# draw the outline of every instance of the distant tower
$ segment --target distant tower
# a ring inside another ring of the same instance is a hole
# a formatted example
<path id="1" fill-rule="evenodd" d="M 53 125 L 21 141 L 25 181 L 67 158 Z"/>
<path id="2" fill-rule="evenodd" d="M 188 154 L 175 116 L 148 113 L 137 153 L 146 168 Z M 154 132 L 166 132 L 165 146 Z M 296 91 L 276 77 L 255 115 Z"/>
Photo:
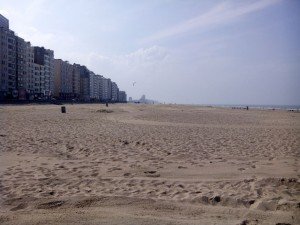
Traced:
<path id="1" fill-rule="evenodd" d="M 129 102 L 132 102 L 132 97 L 129 97 Z"/>
<path id="2" fill-rule="evenodd" d="M 145 102 L 146 98 L 145 95 L 142 95 L 141 99 L 140 100 L 141 102 Z"/>

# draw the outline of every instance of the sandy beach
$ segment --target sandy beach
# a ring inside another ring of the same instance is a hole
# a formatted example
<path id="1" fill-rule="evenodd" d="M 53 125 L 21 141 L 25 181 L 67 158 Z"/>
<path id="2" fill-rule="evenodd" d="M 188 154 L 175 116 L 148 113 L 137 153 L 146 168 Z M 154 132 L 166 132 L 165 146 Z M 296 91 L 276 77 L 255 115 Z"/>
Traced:
<path id="1" fill-rule="evenodd" d="M 83 104 L 81 105 L 66 105 L 67 114 L 61 113 L 59 105 L 0 106 L 0 224 L 30 225 L 39 224 L 199 224 L 234 224 L 238 225 L 255 224 L 300 224 L 300 179 L 299 166 L 300 144 L 300 113 L 277 110 L 248 110 L 172 105 L 143 105 L 117 104 L 107 107 L 97 104 Z"/>

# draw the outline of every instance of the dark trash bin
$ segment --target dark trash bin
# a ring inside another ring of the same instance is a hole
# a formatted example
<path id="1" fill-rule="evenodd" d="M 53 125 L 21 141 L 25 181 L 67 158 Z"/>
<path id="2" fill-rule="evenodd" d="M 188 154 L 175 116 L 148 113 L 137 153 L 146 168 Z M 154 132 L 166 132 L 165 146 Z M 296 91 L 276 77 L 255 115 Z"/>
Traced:
<path id="1" fill-rule="evenodd" d="M 67 107 L 63 106 L 61 108 L 61 113 L 66 113 L 66 108 Z"/>

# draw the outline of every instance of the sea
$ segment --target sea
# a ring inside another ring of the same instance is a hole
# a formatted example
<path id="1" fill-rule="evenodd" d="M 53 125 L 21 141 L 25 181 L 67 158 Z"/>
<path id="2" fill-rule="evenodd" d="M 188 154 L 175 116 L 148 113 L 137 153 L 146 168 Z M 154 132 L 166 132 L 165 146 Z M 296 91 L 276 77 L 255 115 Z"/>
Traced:
<path id="1" fill-rule="evenodd" d="M 250 109 L 260 109 L 277 110 L 294 110 L 299 111 L 300 109 L 300 105 L 256 105 L 248 104 L 250 105 L 244 104 L 240 105 L 240 104 L 205 104 L 201 104 L 201 106 L 208 106 L 217 107 L 234 108 L 241 108 L 246 109 L 247 107 Z"/>

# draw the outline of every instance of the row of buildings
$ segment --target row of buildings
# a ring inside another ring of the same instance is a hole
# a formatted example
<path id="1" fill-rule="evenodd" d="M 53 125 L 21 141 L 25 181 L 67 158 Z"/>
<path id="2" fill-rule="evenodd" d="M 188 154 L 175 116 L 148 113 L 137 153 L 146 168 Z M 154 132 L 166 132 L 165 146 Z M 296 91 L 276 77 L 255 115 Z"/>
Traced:
<path id="1" fill-rule="evenodd" d="M 127 98 L 125 91 L 120 91 L 117 84 L 104 76 L 98 75 L 91 71 L 85 66 L 77 64 L 71 64 L 67 61 L 54 58 L 54 51 L 43 47 L 33 46 L 30 43 L 19 37 L 13 31 L 9 29 L 9 20 L 0 14 L 0 70 L 1 74 L 0 83 L 0 100 L 19 99 L 19 100 L 52 99 L 88 101 L 117 102 L 126 102 Z"/>

